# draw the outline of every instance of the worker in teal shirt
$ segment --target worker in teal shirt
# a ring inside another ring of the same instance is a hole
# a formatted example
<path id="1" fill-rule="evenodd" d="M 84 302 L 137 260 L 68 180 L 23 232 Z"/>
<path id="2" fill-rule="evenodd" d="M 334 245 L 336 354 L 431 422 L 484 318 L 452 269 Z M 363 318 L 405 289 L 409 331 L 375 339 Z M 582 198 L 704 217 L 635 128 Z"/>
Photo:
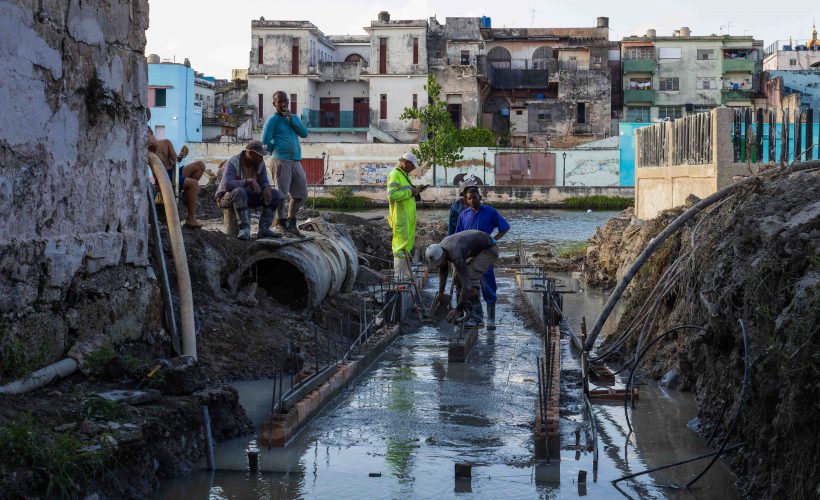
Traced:
<path id="1" fill-rule="evenodd" d="M 280 231 L 290 233 L 296 236 L 302 236 L 296 225 L 296 216 L 308 195 L 306 175 L 300 162 L 301 158 L 301 149 L 298 137 L 304 138 L 308 137 L 308 131 L 296 115 L 292 114 L 288 106 L 289 102 L 286 92 L 276 91 L 273 97 L 273 104 L 276 112 L 265 121 L 262 136 L 262 141 L 266 148 L 272 155 L 272 171 L 277 190 L 282 194 L 290 198 L 289 203 L 280 203 L 275 228 Z"/>
<path id="2" fill-rule="evenodd" d="M 456 233 L 467 230 L 479 230 L 492 236 L 493 231 L 498 231 L 493 237 L 495 241 L 499 240 L 510 230 L 510 226 L 495 208 L 481 204 L 482 198 L 478 187 L 471 187 L 467 189 L 466 199 L 468 208 L 460 213 L 456 227 Z M 495 305 L 497 301 L 497 286 L 493 269 L 491 266 L 483 277 L 481 289 L 483 298 L 487 304 L 488 320 L 487 326 L 488 330 L 495 330 Z"/>

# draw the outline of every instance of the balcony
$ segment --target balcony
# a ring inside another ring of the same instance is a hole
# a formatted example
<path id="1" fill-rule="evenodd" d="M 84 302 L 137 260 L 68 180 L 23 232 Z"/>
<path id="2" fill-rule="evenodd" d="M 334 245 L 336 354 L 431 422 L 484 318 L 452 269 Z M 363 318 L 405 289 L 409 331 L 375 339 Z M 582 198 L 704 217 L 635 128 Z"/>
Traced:
<path id="1" fill-rule="evenodd" d="M 623 73 L 652 73 L 655 71 L 657 63 L 654 59 L 627 59 L 623 61 Z"/>
<path id="2" fill-rule="evenodd" d="M 643 103 L 654 104 L 655 96 L 655 90 L 649 90 L 626 89 L 624 92 L 624 103 L 627 104 Z"/>
<path id="3" fill-rule="evenodd" d="M 740 58 L 730 59 L 724 58 L 722 67 L 724 73 L 753 73 L 755 69 L 755 60 L 750 58 Z"/>
<path id="4" fill-rule="evenodd" d="M 362 75 L 368 73 L 368 66 L 366 62 L 361 61 L 357 62 L 319 62 L 317 67 L 313 67 L 314 71 L 311 73 L 311 77 L 323 81 L 353 81 L 360 80 Z"/>
<path id="5" fill-rule="evenodd" d="M 370 110 L 362 112 L 346 111 L 335 111 L 329 112 L 306 108 L 302 112 L 301 119 L 303 123 L 313 133 L 321 133 L 325 132 L 340 133 L 366 133 L 371 125 Z"/>
<path id="6" fill-rule="evenodd" d="M 750 101 L 754 94 L 754 90 L 722 90 L 722 101 L 724 104 L 728 102 L 745 101 Z"/>

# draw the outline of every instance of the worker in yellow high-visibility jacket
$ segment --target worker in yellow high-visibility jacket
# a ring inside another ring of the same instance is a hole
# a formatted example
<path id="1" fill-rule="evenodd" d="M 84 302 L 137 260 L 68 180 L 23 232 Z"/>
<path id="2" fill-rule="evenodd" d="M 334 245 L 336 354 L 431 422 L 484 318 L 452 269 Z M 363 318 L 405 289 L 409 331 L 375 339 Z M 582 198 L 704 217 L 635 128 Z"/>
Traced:
<path id="1" fill-rule="evenodd" d="M 405 255 L 409 256 L 413 249 L 415 240 L 416 220 L 416 200 L 420 193 L 426 186 L 415 187 L 410 181 L 409 173 L 418 167 L 418 160 L 414 154 L 406 153 L 399 159 L 399 165 L 390 172 L 387 179 L 387 188 L 389 204 L 389 214 L 388 221 L 392 231 L 392 249 L 394 260 L 394 270 L 396 279 L 403 280 L 409 277 Z"/>

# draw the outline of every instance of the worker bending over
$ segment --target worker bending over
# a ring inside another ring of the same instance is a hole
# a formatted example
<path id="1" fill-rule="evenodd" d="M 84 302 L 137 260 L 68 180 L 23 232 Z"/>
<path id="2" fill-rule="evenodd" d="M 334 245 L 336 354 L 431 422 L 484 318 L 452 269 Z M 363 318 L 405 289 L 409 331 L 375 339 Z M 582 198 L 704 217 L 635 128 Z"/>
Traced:
<path id="1" fill-rule="evenodd" d="M 456 308 L 450 311 L 447 316 L 448 322 L 453 322 L 463 315 L 462 320 L 466 320 L 465 327 L 477 327 L 481 325 L 481 318 L 479 294 L 482 278 L 491 267 L 499 255 L 496 240 L 486 233 L 478 230 L 466 230 L 446 237 L 438 244 L 431 244 L 426 251 L 426 256 L 429 263 L 434 266 L 438 267 L 439 279 L 439 290 L 434 301 L 439 301 L 444 295 L 448 275 L 449 263 L 453 264 L 455 271 L 455 277 L 462 284 Z"/>

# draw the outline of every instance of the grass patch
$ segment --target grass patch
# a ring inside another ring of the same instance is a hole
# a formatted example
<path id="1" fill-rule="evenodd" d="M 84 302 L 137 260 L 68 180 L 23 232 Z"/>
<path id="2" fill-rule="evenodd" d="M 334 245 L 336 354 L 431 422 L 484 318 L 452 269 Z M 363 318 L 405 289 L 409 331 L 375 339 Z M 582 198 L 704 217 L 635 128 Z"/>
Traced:
<path id="1" fill-rule="evenodd" d="M 621 210 L 634 206 L 634 198 L 598 195 L 582 196 L 566 198 L 563 203 L 565 208 L 572 210 L 585 210 L 589 209 L 598 210 Z"/>
<path id="2" fill-rule="evenodd" d="M 37 426 L 31 416 L 21 421 L 0 426 L 0 447 L 3 451 L 1 462 L 11 467 L 28 469 L 34 472 L 39 480 L 40 492 L 44 486 L 46 498 L 76 498 L 85 489 L 93 476 L 102 470 L 108 456 L 108 450 L 104 448 L 96 450 L 89 449 L 76 435 L 50 432 Z"/>
<path id="3" fill-rule="evenodd" d="M 95 376 L 99 376 L 105 373 L 109 365 L 116 356 L 116 352 L 110 344 L 105 344 L 87 355 L 84 360 L 85 367 Z"/>
<path id="4" fill-rule="evenodd" d="M 317 208 L 336 209 L 361 209 L 370 207 L 372 203 L 371 199 L 361 196 L 357 196 L 353 195 L 353 188 L 349 186 L 340 186 L 329 189 L 330 197 L 310 197 L 305 205 Z"/>
<path id="5" fill-rule="evenodd" d="M 44 367 L 46 363 L 47 357 L 44 349 L 33 349 L 29 343 L 17 338 L 14 338 L 6 342 L 0 350 L 0 375 L 14 379 L 28 374 Z"/>
<path id="6" fill-rule="evenodd" d="M 580 242 L 573 242 L 561 244 L 556 248 L 556 256 L 560 258 L 572 260 L 585 255 L 589 243 L 585 241 Z"/>
<path id="7" fill-rule="evenodd" d="M 129 416 L 125 406 L 118 402 L 109 400 L 96 395 L 91 395 L 82 400 L 81 413 L 84 418 L 105 421 L 110 421 L 119 422 L 123 421 Z"/>

